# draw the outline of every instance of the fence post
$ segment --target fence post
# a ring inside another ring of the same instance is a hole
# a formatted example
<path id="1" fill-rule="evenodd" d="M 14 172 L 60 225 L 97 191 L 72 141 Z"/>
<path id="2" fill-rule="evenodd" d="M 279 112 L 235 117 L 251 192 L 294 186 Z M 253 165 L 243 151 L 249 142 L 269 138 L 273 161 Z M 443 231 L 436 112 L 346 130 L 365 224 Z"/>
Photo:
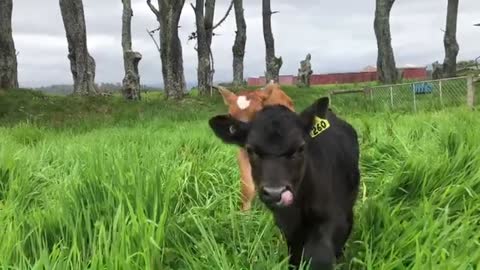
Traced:
<path id="1" fill-rule="evenodd" d="M 414 84 L 412 84 L 412 88 L 413 98 L 414 111 L 415 113 L 417 112 L 416 101 L 416 97 Z"/>
<path id="2" fill-rule="evenodd" d="M 393 110 L 393 86 L 390 86 L 390 94 L 391 106 Z"/>
<path id="3" fill-rule="evenodd" d="M 444 106 L 443 101 L 442 85 L 442 80 L 440 80 L 439 83 L 439 88 L 440 102 L 442 107 Z"/>
<path id="4" fill-rule="evenodd" d="M 474 108 L 475 104 L 475 91 L 473 81 L 473 77 L 474 76 L 470 75 L 467 78 L 467 105 L 472 109 Z"/>

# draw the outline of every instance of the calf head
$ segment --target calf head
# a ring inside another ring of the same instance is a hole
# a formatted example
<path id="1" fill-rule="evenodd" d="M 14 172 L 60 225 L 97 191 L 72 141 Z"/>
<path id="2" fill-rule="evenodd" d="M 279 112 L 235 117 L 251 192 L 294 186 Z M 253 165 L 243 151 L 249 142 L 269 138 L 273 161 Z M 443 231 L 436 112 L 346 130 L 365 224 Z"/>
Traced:
<path id="1" fill-rule="evenodd" d="M 271 82 L 260 90 L 250 91 L 244 91 L 236 94 L 223 87 L 218 86 L 219 91 L 223 98 L 224 102 L 228 107 L 228 113 L 234 118 L 243 122 L 247 122 L 251 121 L 257 112 L 261 110 L 267 104 L 282 104 L 291 107 L 290 100 L 281 90 L 278 84 Z M 281 91 L 281 95 L 277 93 Z"/>
<path id="2" fill-rule="evenodd" d="M 252 169 L 252 176 L 262 201 L 270 208 L 287 207 L 293 204 L 304 176 L 308 157 L 308 142 L 312 140 L 310 133 L 314 124 L 315 117 L 326 118 L 328 107 L 329 99 L 325 97 L 319 99 L 306 109 L 298 114 L 281 105 L 266 106 L 257 113 L 251 122 L 242 122 L 229 115 L 217 115 L 209 120 L 209 124 L 215 135 L 221 139 L 224 143 L 231 144 L 246 148 Z"/>

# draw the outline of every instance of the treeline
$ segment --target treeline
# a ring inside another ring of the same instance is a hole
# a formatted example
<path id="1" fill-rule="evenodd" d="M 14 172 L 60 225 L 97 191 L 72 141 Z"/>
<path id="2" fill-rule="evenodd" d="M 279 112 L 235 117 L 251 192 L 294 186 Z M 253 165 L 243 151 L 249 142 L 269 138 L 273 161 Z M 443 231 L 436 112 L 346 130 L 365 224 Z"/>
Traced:
<path id="1" fill-rule="evenodd" d="M 217 30 L 232 12 L 235 17 L 236 33 L 232 48 L 233 68 L 232 84 L 238 86 L 243 85 L 245 81 L 243 76 L 247 25 L 244 15 L 243 0 L 232 0 L 225 14 L 218 19 L 214 19 L 216 0 L 195 0 L 195 4 L 189 4 L 195 13 L 196 31 L 189 36 L 189 40 L 195 40 L 198 59 L 197 68 L 197 87 L 200 94 L 205 95 L 211 93 L 215 70 L 211 44 Z M 148 32 L 157 47 L 161 59 L 164 90 L 166 98 L 181 99 L 185 95 L 187 86 L 185 80 L 183 63 L 182 44 L 178 34 L 179 23 L 186 0 L 158 0 L 156 4 L 149 0 L 144 3 L 149 6 L 158 23 L 158 28 Z M 82 0 L 59 0 L 59 5 L 68 43 L 68 57 L 73 80 L 73 93 L 87 95 L 99 94 L 101 90 L 95 83 L 96 60 L 89 54 L 87 43 L 87 32 Z M 378 80 L 383 83 L 394 83 L 400 80 L 391 43 L 390 16 L 395 0 L 376 0 L 374 24 L 378 52 L 377 59 Z M 134 15 L 131 5 L 131 0 L 122 0 L 123 8 L 121 45 L 123 50 L 124 74 L 121 89 L 126 99 L 137 100 L 141 99 L 141 87 L 138 66 L 142 58 L 142 54 L 133 50 L 131 34 L 131 22 Z M 0 0 L 0 88 L 18 88 L 16 51 L 13 40 L 11 22 L 13 5 L 12 0 Z M 265 76 L 267 81 L 273 80 L 278 82 L 279 73 L 283 63 L 282 57 L 275 54 L 275 42 L 272 32 L 271 16 L 278 11 L 272 11 L 270 0 L 262 0 L 261 12 L 263 19 L 263 30 L 265 45 Z M 456 38 L 458 6 L 458 0 L 448 0 L 445 34 L 444 38 L 445 56 L 441 71 L 442 76 L 449 77 L 456 76 L 456 60 L 459 48 Z"/>

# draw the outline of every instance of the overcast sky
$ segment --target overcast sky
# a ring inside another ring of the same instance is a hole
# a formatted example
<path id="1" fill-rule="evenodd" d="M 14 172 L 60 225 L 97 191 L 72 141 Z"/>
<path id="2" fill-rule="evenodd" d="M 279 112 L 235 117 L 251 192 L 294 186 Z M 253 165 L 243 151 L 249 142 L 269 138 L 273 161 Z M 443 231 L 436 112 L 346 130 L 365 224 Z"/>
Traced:
<path id="1" fill-rule="evenodd" d="M 299 63 L 307 53 L 311 53 L 314 73 L 357 71 L 368 65 L 376 65 L 376 43 L 373 27 L 375 0 L 272 0 L 272 10 L 280 11 L 271 18 L 275 40 L 276 54 L 283 57 L 284 64 L 280 74 L 296 74 Z M 67 55 L 67 43 L 57 0 L 14 0 L 13 29 L 16 48 L 20 53 L 18 57 L 19 80 L 22 87 L 31 87 L 53 84 L 71 84 L 72 80 Z M 444 55 L 442 30 L 445 26 L 447 0 L 397 0 L 391 14 L 392 42 L 398 67 L 409 64 L 424 66 L 436 60 L 442 62 Z M 123 75 L 121 40 L 121 26 L 122 6 L 120 0 L 84 0 L 89 50 L 97 63 L 96 82 L 121 82 Z M 158 52 L 145 30 L 157 28 L 157 22 L 144 0 L 132 0 L 134 12 L 133 25 L 133 48 L 144 55 L 139 67 L 143 84 L 162 84 L 161 64 Z M 265 54 L 262 25 L 260 0 L 244 0 L 245 13 L 247 24 L 247 39 L 245 63 L 245 77 L 262 75 L 265 69 L 264 58 Z M 480 27 L 474 27 L 473 23 L 480 23 L 480 0 L 460 0 L 457 37 L 460 47 L 459 60 L 480 57 Z M 235 18 L 233 13 L 216 33 L 212 47 L 216 66 L 215 81 L 229 81 L 232 77 L 232 55 L 231 48 L 234 40 Z M 181 18 L 180 38 L 183 44 L 184 67 L 186 80 L 191 83 L 196 81 L 197 59 L 194 48 L 194 41 L 187 42 L 188 35 L 195 30 L 194 14 L 190 5 L 194 0 L 187 0 Z M 216 21 L 222 17 L 226 10 L 230 0 L 217 0 Z"/>

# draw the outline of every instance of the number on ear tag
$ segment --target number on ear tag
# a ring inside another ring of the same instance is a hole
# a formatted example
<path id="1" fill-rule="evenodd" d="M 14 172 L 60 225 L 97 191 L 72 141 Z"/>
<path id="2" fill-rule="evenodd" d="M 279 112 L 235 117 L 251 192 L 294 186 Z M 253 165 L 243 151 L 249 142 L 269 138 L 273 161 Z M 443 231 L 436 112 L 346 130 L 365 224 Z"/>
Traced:
<path id="1" fill-rule="evenodd" d="M 314 119 L 314 123 L 311 131 L 310 132 L 310 136 L 313 138 L 317 136 L 321 133 L 323 132 L 330 127 L 330 123 L 329 122 L 327 119 L 323 119 L 319 117 L 316 116 Z"/>

